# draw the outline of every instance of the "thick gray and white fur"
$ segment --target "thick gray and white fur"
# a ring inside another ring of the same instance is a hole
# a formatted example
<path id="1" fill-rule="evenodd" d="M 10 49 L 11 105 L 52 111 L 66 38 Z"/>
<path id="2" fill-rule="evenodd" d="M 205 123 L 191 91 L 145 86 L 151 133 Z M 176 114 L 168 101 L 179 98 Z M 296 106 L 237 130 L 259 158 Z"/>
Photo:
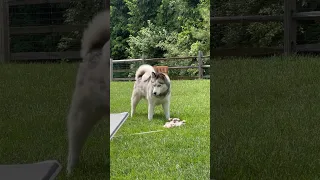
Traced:
<path id="1" fill-rule="evenodd" d="M 168 74 L 155 72 L 154 68 L 148 64 L 144 64 L 139 67 L 136 72 L 135 77 L 135 82 L 132 94 L 131 101 L 131 118 L 134 114 L 137 106 L 141 99 L 146 99 L 148 103 L 148 119 L 152 121 L 154 114 L 154 108 L 158 105 L 162 105 L 166 119 L 170 119 L 170 109 L 171 87 L 171 83 Z"/>
<path id="2" fill-rule="evenodd" d="M 110 17 L 108 11 L 103 11 L 94 16 L 92 20 L 84 31 L 81 44 L 81 51 L 80 53 L 82 60 L 79 66 L 77 75 L 75 88 L 72 99 L 71 105 L 67 119 L 68 139 L 68 151 L 67 174 L 70 175 L 72 171 L 78 163 L 81 152 L 87 138 L 96 123 L 104 117 L 109 117 L 110 109 L 110 63 L 110 45 L 109 38 L 110 40 L 109 27 Z"/>

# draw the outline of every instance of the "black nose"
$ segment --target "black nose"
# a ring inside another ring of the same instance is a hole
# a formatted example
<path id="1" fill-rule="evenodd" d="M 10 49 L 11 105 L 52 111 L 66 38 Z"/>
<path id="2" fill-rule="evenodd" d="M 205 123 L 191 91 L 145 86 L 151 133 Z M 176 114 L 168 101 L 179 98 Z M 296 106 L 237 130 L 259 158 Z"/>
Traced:
<path id="1" fill-rule="evenodd" d="M 152 93 L 155 95 L 156 95 L 156 92 Z"/>

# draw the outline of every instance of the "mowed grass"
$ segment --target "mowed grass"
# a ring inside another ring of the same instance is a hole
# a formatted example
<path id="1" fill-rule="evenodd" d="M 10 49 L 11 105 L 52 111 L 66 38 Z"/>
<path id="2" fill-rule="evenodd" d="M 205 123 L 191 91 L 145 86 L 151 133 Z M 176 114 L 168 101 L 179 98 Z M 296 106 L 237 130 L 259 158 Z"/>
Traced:
<path id="1" fill-rule="evenodd" d="M 115 180 L 138 179 L 186 179 L 190 180 L 197 179 L 209 179 L 210 167 L 210 101 L 210 80 L 196 80 L 180 81 L 174 80 L 172 84 L 171 113 L 171 117 L 177 117 L 186 121 L 186 125 L 168 129 L 163 127 L 166 121 L 161 105 L 156 107 L 155 115 L 153 120 L 149 121 L 147 117 L 147 104 L 146 100 L 142 100 L 137 107 L 136 113 L 132 119 L 130 116 L 117 133 L 111 142 L 110 151 L 111 179 Z M 134 82 L 111 82 L 111 113 L 130 112 L 130 100 Z M 147 134 L 134 135 L 134 133 L 153 131 L 162 130 L 164 131 Z"/>
<path id="2" fill-rule="evenodd" d="M 275 57 L 264 60 L 252 59 L 231 59 L 223 61 L 212 62 L 213 70 L 211 76 L 212 85 L 211 89 L 212 127 L 212 138 L 211 167 L 214 178 L 218 180 L 227 179 L 320 179 L 320 68 L 320 57 L 294 57 L 288 58 Z"/>
<path id="3" fill-rule="evenodd" d="M 67 139 L 66 119 L 73 90 L 78 64 L 0 64 L 0 100 L 1 104 L 0 113 L 0 164 L 13 164 L 30 163 L 52 159 L 56 159 L 62 164 L 63 168 L 57 179 L 66 179 Z M 99 123 L 91 134 L 83 150 L 80 163 L 71 179 L 82 180 L 95 179 L 107 179 L 109 172 L 109 167 L 106 161 L 108 157 L 108 140 L 109 136 L 105 119 Z"/>

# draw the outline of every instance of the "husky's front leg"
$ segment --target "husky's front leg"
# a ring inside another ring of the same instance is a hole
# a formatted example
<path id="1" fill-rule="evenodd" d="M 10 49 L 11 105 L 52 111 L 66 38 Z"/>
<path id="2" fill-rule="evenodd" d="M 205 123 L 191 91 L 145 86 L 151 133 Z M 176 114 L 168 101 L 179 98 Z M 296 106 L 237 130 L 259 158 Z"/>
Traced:
<path id="1" fill-rule="evenodd" d="M 131 116 L 132 118 L 135 112 L 135 108 L 136 110 L 137 105 L 141 99 L 141 98 L 135 91 L 132 93 L 131 102 Z"/>
<path id="2" fill-rule="evenodd" d="M 166 119 L 168 120 L 170 117 L 170 101 L 168 101 L 162 104 L 162 105 L 165 115 Z"/>
<path id="3" fill-rule="evenodd" d="M 154 104 L 149 101 L 148 104 L 148 119 L 151 120 L 153 119 L 154 112 L 155 104 Z"/>

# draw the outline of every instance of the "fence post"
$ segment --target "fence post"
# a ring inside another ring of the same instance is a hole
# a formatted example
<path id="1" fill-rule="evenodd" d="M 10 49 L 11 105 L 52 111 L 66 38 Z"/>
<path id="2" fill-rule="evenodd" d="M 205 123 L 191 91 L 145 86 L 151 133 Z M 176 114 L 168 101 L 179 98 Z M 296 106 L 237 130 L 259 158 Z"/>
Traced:
<path id="1" fill-rule="evenodd" d="M 113 73 L 113 60 L 114 59 L 110 58 L 110 81 L 113 81 L 114 74 Z"/>
<path id="2" fill-rule="evenodd" d="M 202 68 L 203 64 L 203 58 L 202 60 L 203 55 L 202 51 L 199 51 L 198 54 L 198 74 L 199 72 L 198 76 L 199 74 L 199 79 L 202 79 L 203 77 L 203 66 Z"/>
<path id="3" fill-rule="evenodd" d="M 0 0 L 0 62 L 6 62 L 10 60 L 10 44 L 9 37 L 10 37 L 9 30 L 9 8 L 8 1 L 2 0 Z"/>
<path id="4" fill-rule="evenodd" d="M 142 58 L 142 64 L 145 64 L 145 55 L 143 53 L 141 60 Z"/>
<path id="5" fill-rule="evenodd" d="M 110 11 L 110 0 L 105 0 L 101 3 L 103 3 L 103 7 L 108 10 Z"/>
<path id="6" fill-rule="evenodd" d="M 296 51 L 296 43 L 297 29 L 297 25 L 296 20 L 294 20 L 292 16 L 296 11 L 296 0 L 285 0 L 284 3 L 284 46 L 284 52 L 285 56 L 291 55 L 292 53 Z"/>

